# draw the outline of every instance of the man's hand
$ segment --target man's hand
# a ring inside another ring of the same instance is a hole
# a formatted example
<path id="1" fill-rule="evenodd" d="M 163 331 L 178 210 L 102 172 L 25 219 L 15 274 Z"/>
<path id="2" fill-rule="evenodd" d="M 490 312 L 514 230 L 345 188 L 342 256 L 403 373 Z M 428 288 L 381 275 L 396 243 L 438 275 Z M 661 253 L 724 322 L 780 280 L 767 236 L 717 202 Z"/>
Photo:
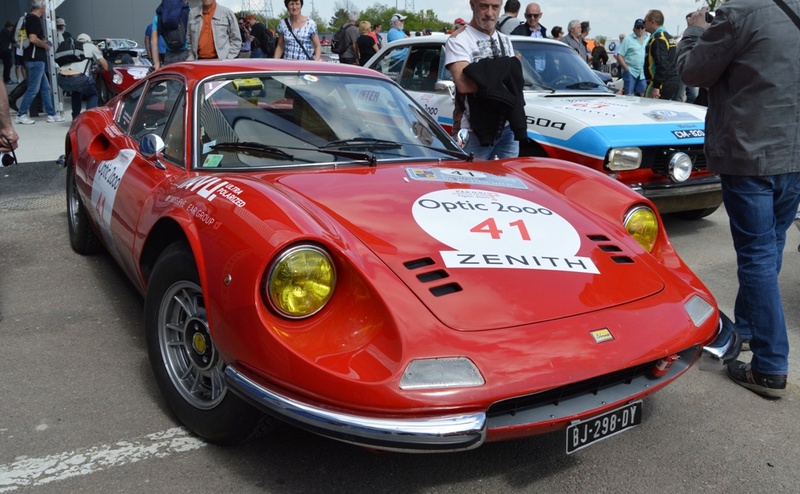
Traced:
<path id="1" fill-rule="evenodd" d="M 696 26 L 700 27 L 707 30 L 710 25 L 705 19 L 705 16 L 708 11 L 708 7 L 704 6 L 699 9 L 691 14 L 686 18 L 688 26 Z"/>
<path id="2" fill-rule="evenodd" d="M 18 147 L 18 143 L 19 137 L 16 132 L 13 128 L 6 128 L 4 129 L 0 129 L 0 152 L 10 152 Z"/>
<path id="3" fill-rule="evenodd" d="M 658 88 L 653 88 L 651 92 L 651 98 L 656 99 L 660 99 L 660 89 Z"/>

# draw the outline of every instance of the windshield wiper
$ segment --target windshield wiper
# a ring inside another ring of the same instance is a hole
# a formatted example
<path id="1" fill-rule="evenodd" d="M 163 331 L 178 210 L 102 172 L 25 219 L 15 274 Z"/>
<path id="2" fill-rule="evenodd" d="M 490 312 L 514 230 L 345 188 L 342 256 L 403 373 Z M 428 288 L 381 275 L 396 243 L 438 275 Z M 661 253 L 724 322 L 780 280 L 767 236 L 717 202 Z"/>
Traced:
<path id="1" fill-rule="evenodd" d="M 524 84 L 524 87 L 537 87 L 552 92 L 550 93 L 555 93 L 556 91 L 555 89 L 551 87 L 544 84 L 542 84 L 530 81 L 526 81 Z"/>
<path id="2" fill-rule="evenodd" d="M 402 147 L 402 145 L 394 141 L 367 137 L 357 137 L 349 139 L 333 140 L 320 147 L 320 149 L 340 148 L 373 150 L 378 149 L 398 149 Z"/>
<path id="3" fill-rule="evenodd" d="M 268 156 L 278 158 L 284 158 L 290 160 L 294 160 L 294 156 L 278 148 L 265 144 L 254 142 L 225 142 L 212 145 L 210 149 L 224 151 L 240 151 L 249 154 Z"/>
<path id="4" fill-rule="evenodd" d="M 589 81 L 583 81 L 581 82 L 574 83 L 566 86 L 565 89 L 590 89 L 597 88 L 603 85 L 593 82 Z"/>

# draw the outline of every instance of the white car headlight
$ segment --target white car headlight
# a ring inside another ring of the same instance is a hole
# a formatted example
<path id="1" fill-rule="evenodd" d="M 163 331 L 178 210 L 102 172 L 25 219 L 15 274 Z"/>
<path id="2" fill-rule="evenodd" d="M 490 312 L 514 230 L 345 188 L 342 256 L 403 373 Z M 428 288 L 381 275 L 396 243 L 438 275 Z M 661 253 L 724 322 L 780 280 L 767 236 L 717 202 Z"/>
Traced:
<path id="1" fill-rule="evenodd" d="M 400 382 L 400 389 L 430 389 L 481 386 L 486 382 L 472 361 L 465 357 L 449 357 L 445 358 L 421 359 L 410 362 L 403 375 Z"/>
<path id="2" fill-rule="evenodd" d="M 640 148 L 636 147 L 625 147 L 623 148 L 614 148 L 609 151 L 608 160 L 608 168 L 613 171 L 617 171 L 634 170 L 640 167 L 642 160 L 642 152 Z"/>
<path id="3" fill-rule="evenodd" d="M 669 177 L 675 182 L 682 182 L 688 179 L 692 171 L 693 164 L 691 158 L 686 154 L 682 152 L 676 152 L 671 156 L 669 163 Z"/>

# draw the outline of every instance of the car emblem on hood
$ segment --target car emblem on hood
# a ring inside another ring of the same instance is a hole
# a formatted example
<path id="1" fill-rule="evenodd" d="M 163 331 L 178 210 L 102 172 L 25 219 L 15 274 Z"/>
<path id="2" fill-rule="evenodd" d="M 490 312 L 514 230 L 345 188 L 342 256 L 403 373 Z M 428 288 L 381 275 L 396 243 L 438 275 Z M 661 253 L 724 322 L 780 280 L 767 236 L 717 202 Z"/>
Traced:
<path id="1" fill-rule="evenodd" d="M 598 330 L 590 331 L 590 333 L 593 337 L 597 343 L 602 343 L 608 341 L 614 340 L 614 336 L 611 333 L 607 328 L 603 328 Z"/>

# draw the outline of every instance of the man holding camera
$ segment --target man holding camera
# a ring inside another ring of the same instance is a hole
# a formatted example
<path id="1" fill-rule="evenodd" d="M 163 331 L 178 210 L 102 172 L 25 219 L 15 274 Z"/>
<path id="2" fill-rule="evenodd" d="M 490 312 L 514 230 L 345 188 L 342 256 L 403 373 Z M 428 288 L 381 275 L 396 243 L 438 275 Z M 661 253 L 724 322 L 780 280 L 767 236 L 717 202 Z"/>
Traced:
<path id="1" fill-rule="evenodd" d="M 786 48 L 800 45 L 800 0 L 761 0 L 732 0 L 720 7 L 713 19 L 706 19 L 707 7 L 691 14 L 678 50 L 677 68 L 683 82 L 688 85 L 708 88 L 708 106 L 705 129 L 705 153 L 709 169 L 720 174 L 723 196 L 737 258 L 739 287 L 734 307 L 735 325 L 744 341 L 749 341 L 752 357 L 749 363 L 737 361 L 728 365 L 728 375 L 736 383 L 766 398 L 779 398 L 786 393 L 789 345 L 778 280 L 787 230 L 795 217 L 800 199 L 800 127 L 796 110 L 800 105 L 800 68 L 795 50 Z"/>

